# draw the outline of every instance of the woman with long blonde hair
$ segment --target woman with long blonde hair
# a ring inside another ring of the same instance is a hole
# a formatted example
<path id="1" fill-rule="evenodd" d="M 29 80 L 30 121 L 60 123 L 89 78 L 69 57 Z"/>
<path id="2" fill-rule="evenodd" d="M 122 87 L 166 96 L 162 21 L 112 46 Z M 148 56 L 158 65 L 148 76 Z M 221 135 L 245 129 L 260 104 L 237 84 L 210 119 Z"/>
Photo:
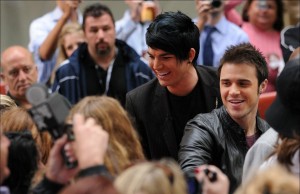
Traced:
<path id="1" fill-rule="evenodd" d="M 101 125 L 103 129 L 107 131 L 109 135 L 109 142 L 107 151 L 106 155 L 104 159 L 104 164 L 112 175 L 117 175 L 121 172 L 132 163 L 137 161 L 144 160 L 144 157 L 141 145 L 136 132 L 125 110 L 117 100 L 110 97 L 104 96 L 87 96 L 77 103 L 71 110 L 67 120 L 70 121 L 76 113 L 80 113 L 86 118 L 92 117 L 96 120 L 97 124 Z"/>

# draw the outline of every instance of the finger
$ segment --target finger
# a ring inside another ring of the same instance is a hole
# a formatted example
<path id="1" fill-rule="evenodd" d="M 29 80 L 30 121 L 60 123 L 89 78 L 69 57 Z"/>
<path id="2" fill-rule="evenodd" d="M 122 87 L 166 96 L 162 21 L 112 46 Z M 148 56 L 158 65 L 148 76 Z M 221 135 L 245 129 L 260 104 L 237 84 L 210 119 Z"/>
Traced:
<path id="1" fill-rule="evenodd" d="M 52 148 L 50 153 L 53 157 L 53 155 L 61 154 L 61 151 L 64 145 L 66 144 L 67 140 L 67 136 L 65 133 L 62 137 L 56 140 Z"/>

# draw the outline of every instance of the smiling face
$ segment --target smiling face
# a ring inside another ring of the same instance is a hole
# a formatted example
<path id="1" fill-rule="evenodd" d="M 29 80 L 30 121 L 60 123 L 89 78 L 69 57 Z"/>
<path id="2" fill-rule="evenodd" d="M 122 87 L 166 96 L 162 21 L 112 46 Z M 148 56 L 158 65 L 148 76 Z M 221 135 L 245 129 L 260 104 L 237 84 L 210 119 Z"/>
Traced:
<path id="1" fill-rule="evenodd" d="M 222 68 L 220 74 L 220 90 L 223 103 L 232 119 L 236 121 L 255 117 L 257 113 L 259 94 L 266 89 L 267 81 L 262 82 L 259 88 L 258 86 L 258 80 L 255 67 L 254 65 L 242 64 L 237 64 L 225 63 Z"/>
<path id="2" fill-rule="evenodd" d="M 254 25 L 263 30 L 273 29 L 273 25 L 276 21 L 277 17 L 277 6 L 275 1 L 273 0 L 264 0 L 266 1 L 258 0 L 253 0 L 248 10 L 249 22 Z"/>
<path id="3" fill-rule="evenodd" d="M 15 46 L 9 48 L 3 52 L 2 57 L 1 65 L 3 69 L 3 74 L 2 72 L 1 77 L 8 87 L 10 93 L 14 98 L 19 99 L 25 99 L 25 92 L 31 85 L 37 81 L 37 75 L 38 77 L 37 68 L 34 63 L 30 52 L 24 48 Z"/>
<path id="4" fill-rule="evenodd" d="M 149 57 L 149 64 L 151 68 L 155 74 L 161 86 L 166 87 L 171 91 L 178 88 L 185 87 L 188 83 L 192 75 L 195 71 L 195 70 L 192 64 L 187 60 L 179 61 L 174 54 L 171 54 L 159 49 L 153 49 L 149 47 L 148 51 Z M 194 52 L 190 57 L 191 62 L 194 57 Z"/>

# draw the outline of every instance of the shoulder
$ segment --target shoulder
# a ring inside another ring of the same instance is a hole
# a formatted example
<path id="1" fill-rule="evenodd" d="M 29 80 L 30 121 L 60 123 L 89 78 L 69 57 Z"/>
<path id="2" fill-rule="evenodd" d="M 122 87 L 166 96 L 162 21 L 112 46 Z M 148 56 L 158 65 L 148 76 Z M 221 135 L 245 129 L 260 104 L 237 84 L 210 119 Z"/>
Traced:
<path id="1" fill-rule="evenodd" d="M 208 113 L 201 113 L 197 115 L 187 123 L 187 126 L 197 125 L 195 126 L 198 126 L 193 129 L 204 129 L 208 131 L 214 131 L 216 128 L 216 126 L 221 126 L 220 121 L 218 115 L 219 113 L 220 115 L 220 108 L 216 109 L 214 109 L 214 110 Z"/>
<path id="2" fill-rule="evenodd" d="M 44 21 L 45 22 L 49 22 L 51 20 L 52 22 L 53 18 L 52 20 L 53 11 L 49 12 L 39 17 L 34 19 L 33 21 L 32 19 L 31 25 L 34 26 L 43 24 L 45 25 Z"/>
<path id="3" fill-rule="evenodd" d="M 127 96 L 131 98 L 138 99 L 149 98 L 150 96 L 148 95 L 152 93 L 154 94 L 156 90 L 157 87 L 162 87 L 159 84 L 157 79 L 155 78 L 148 82 L 132 90 L 127 93 Z"/>
<path id="4" fill-rule="evenodd" d="M 228 32 L 233 35 L 235 35 L 232 37 L 241 38 L 248 39 L 248 36 L 246 32 L 240 27 L 233 23 L 229 21 L 228 22 Z"/>

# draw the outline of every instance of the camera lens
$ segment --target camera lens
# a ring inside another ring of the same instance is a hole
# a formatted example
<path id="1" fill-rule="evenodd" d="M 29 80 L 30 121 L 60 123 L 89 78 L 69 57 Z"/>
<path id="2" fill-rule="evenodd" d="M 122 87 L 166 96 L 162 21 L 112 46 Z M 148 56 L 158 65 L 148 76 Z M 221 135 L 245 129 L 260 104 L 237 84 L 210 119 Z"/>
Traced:
<path id="1" fill-rule="evenodd" d="M 221 6 L 221 0 L 212 0 L 211 5 L 213 6 L 211 7 L 217 8 Z"/>

